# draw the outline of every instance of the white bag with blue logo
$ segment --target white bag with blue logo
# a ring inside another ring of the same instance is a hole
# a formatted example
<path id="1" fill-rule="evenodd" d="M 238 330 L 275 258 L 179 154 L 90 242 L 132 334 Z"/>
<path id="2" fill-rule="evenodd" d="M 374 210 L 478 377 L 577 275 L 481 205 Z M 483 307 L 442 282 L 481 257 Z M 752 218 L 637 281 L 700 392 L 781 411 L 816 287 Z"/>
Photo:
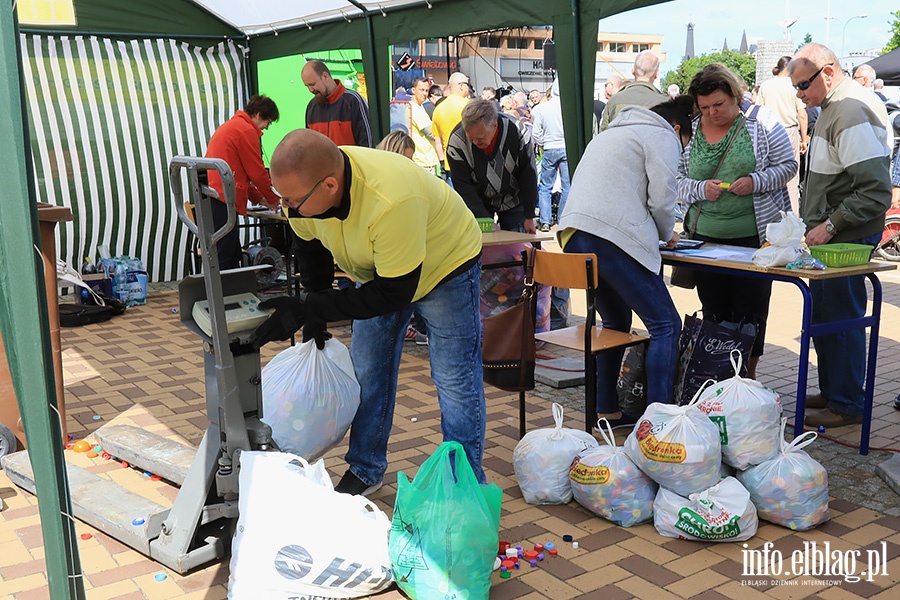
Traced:
<path id="1" fill-rule="evenodd" d="M 321 460 L 312 465 L 299 456 L 275 452 L 243 452 L 240 456 L 240 480 L 239 517 L 232 547 L 228 598 L 232 600 L 289 600 L 299 598 L 357 598 L 382 591 L 392 583 L 392 572 L 388 549 L 388 538 L 391 524 L 384 512 L 364 497 L 337 493 Z"/>

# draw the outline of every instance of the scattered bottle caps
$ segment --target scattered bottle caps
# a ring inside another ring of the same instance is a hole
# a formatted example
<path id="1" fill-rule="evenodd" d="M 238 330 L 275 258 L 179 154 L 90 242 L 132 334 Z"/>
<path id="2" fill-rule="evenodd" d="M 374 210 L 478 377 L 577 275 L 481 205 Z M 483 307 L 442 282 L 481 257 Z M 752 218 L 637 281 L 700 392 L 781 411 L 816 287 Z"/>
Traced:
<path id="1" fill-rule="evenodd" d="M 87 452 L 86 455 L 89 458 L 95 458 L 99 456 L 99 454 L 98 453 L 94 451 L 89 451 L 91 452 Z"/>
<path id="2" fill-rule="evenodd" d="M 514 548 L 507 548 L 506 552 L 506 556 L 512 558 L 517 558 L 518 556 L 518 550 Z"/>
<path id="3" fill-rule="evenodd" d="M 573 541 L 572 543 L 572 547 L 573 549 L 577 549 L 579 548 L 579 544 L 577 541 Z"/>
<path id="4" fill-rule="evenodd" d="M 819 425 L 821 426 L 818 426 L 817 431 L 819 433 L 823 433 L 825 432 L 825 428 L 823 425 Z"/>
<path id="5" fill-rule="evenodd" d="M 509 549 L 510 545 L 510 543 L 505 541 L 500 541 L 499 544 L 499 553 L 504 554 L 506 553 L 507 549 Z"/>
<path id="6" fill-rule="evenodd" d="M 509 559 L 501 561 L 501 568 L 505 568 L 508 569 L 513 568 L 515 562 Z"/>
<path id="7" fill-rule="evenodd" d="M 572 542 L 573 540 L 573 536 L 569 534 L 565 534 L 562 539 L 563 539 L 564 542 Z"/>
<path id="8" fill-rule="evenodd" d="M 172 314 L 176 314 L 178 313 L 178 309 L 176 308 L 172 308 L 171 310 Z"/>
<path id="9" fill-rule="evenodd" d="M 411 420 L 412 423 L 416 423 L 417 421 L 417 417 L 412 417 Z"/>
<path id="10" fill-rule="evenodd" d="M 122 468 L 127 468 L 129 467 L 129 463 L 127 461 L 123 461 L 121 462 Z"/>
<path id="11" fill-rule="evenodd" d="M 159 481 L 163 478 L 159 475 L 155 474 L 151 474 L 148 478 L 152 481 Z"/>
<path id="12" fill-rule="evenodd" d="M 555 544 L 553 542 L 549 542 L 544 546 L 548 551 L 553 549 L 555 548 Z"/>
<path id="13" fill-rule="evenodd" d="M 154 579 L 155 581 L 160 582 L 164 581 L 167 579 L 167 575 L 164 573 L 158 573 L 154 575 Z"/>
<path id="14" fill-rule="evenodd" d="M 537 557 L 538 562 L 539 561 L 543 561 L 545 557 L 543 553 L 539 553 Z"/>
<path id="15" fill-rule="evenodd" d="M 513 567 L 514 569 L 518 569 L 520 568 L 520 564 L 518 561 L 514 563 Z"/>
<path id="16" fill-rule="evenodd" d="M 529 562 L 531 567 L 537 567 L 537 560 L 530 560 Z"/>
<path id="17" fill-rule="evenodd" d="M 502 570 L 501 569 L 500 576 L 500 577 L 506 579 L 511 577 L 511 573 L 507 570 L 506 571 Z"/>
<path id="18" fill-rule="evenodd" d="M 88 533 L 83 533 L 80 535 L 80 539 L 84 540 L 88 540 L 92 538 L 92 534 Z"/>
<path id="19" fill-rule="evenodd" d="M 73 451 L 78 452 L 88 452 L 91 448 L 91 444 L 84 440 L 80 440 L 73 444 Z"/>
<path id="20" fill-rule="evenodd" d="M 548 551 L 548 552 L 551 556 L 555 556 L 559 553 L 558 552 L 556 548 L 550 548 Z"/>
<path id="21" fill-rule="evenodd" d="M 533 549 L 538 552 L 542 552 L 544 550 L 544 546 L 543 544 L 535 543 Z"/>
<path id="22" fill-rule="evenodd" d="M 99 453 L 103 452 L 103 450 L 102 446 L 98 445 L 96 445 L 93 447 L 93 451 Z"/>
<path id="23" fill-rule="evenodd" d="M 140 526 L 144 524 L 145 520 L 139 517 L 132 520 L 132 525 L 136 526 Z"/>
<path id="24" fill-rule="evenodd" d="M 103 418 L 99 415 L 95 415 L 91 418 L 95 421 L 98 421 L 102 419 Z"/>
<path id="25" fill-rule="evenodd" d="M 495 562 L 493 568 L 493 570 L 497 570 L 502 567 L 502 562 L 499 556 L 495 558 Z"/>

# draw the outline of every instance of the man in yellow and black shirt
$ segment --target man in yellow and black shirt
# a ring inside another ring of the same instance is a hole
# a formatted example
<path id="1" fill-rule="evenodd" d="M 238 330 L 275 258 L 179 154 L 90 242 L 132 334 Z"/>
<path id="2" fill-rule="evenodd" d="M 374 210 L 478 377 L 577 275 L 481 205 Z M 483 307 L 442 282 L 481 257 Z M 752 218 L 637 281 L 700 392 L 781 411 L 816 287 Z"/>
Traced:
<path id="1" fill-rule="evenodd" d="M 350 448 L 346 457 L 349 467 L 336 489 L 341 492 L 366 495 L 380 488 L 387 467 L 386 452 L 391 427 L 404 334 L 414 306 L 427 325 L 431 366 L 441 408 L 443 438 L 461 443 L 480 483 L 486 479 L 481 465 L 485 427 L 479 306 L 481 234 L 475 219 L 457 192 L 401 155 L 351 146 L 338 147 L 323 135 L 310 130 L 298 130 L 288 134 L 274 151 L 269 170 L 293 229 L 303 242 L 298 255 L 304 292 L 300 296 L 275 298 L 260 305 L 277 311 L 256 330 L 257 344 L 286 339 L 303 326 L 305 340 L 315 338 L 321 345 L 326 322 L 354 319 L 350 353 L 361 389 L 361 403 L 350 432 Z M 340 290 L 331 289 L 334 263 L 358 282 L 358 286 Z"/>

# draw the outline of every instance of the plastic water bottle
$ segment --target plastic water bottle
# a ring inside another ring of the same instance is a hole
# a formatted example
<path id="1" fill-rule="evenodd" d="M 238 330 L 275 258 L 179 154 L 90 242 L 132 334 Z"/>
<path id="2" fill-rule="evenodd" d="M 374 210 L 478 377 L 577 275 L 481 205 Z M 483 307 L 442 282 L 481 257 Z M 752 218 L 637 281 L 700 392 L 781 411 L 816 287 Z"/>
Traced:
<path id="1" fill-rule="evenodd" d="M 128 300 L 127 279 L 127 267 L 123 262 L 118 262 L 115 267 L 114 286 L 114 290 L 117 297 L 124 302 Z"/>
<path id="2" fill-rule="evenodd" d="M 84 262 L 81 269 L 81 273 L 84 275 L 96 274 L 97 272 L 96 266 L 92 263 L 90 257 L 85 257 Z"/>

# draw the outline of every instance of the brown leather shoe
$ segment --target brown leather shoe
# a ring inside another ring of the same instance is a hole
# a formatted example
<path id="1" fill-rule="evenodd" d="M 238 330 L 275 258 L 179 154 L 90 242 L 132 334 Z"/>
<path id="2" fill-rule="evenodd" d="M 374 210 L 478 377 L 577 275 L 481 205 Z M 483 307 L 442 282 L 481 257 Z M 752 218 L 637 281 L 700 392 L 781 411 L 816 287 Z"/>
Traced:
<path id="1" fill-rule="evenodd" d="M 808 409 L 812 408 L 815 409 L 825 409 L 828 405 L 828 400 L 823 394 L 819 393 L 812 395 L 807 395 L 805 403 L 805 407 Z"/>
<path id="2" fill-rule="evenodd" d="M 822 426 L 826 428 L 839 427 L 862 423 L 862 416 L 854 416 L 841 413 L 831 408 L 826 408 L 806 417 L 804 422 L 806 426 L 813 427 L 817 427 Z"/>

